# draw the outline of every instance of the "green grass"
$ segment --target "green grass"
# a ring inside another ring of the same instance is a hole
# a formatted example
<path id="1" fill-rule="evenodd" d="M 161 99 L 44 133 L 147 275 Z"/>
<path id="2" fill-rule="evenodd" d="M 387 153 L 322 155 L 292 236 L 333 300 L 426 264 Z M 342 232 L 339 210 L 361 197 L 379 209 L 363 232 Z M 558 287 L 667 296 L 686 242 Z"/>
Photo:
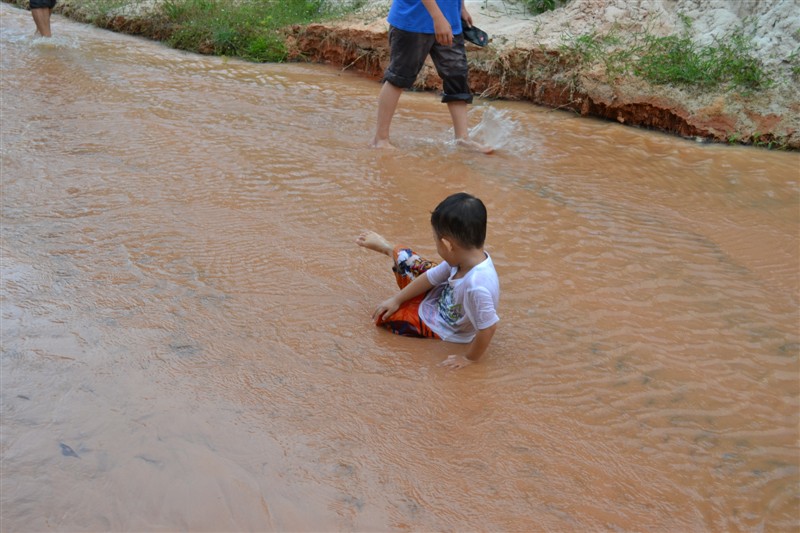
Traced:
<path id="1" fill-rule="evenodd" d="M 365 0 L 353 0 L 334 4 L 329 0 L 165 0 L 156 8 L 158 12 L 143 12 L 141 16 L 148 18 L 158 27 L 157 38 L 164 39 L 173 47 L 194 52 L 236 57 L 258 62 L 278 62 L 286 59 L 285 30 L 289 26 L 306 24 L 328 18 L 354 10 L 363 5 Z M 75 18 L 104 27 L 111 23 L 117 15 L 136 13 L 145 0 L 73 0 L 63 4 L 75 14 Z"/>
<path id="2" fill-rule="evenodd" d="M 652 37 L 647 39 L 644 52 L 634 69 L 638 75 L 656 84 L 667 84 L 696 86 L 705 88 L 725 85 L 748 90 L 755 90 L 767 87 L 771 82 L 758 60 L 750 51 L 752 47 L 751 39 L 739 29 L 725 40 L 709 46 L 698 46 L 688 37 L 671 36 L 665 37 Z"/>
<path id="3" fill-rule="evenodd" d="M 117 12 L 126 8 L 134 6 L 138 3 L 137 0 L 81 0 L 83 1 L 73 2 L 67 5 L 75 5 L 82 11 L 87 20 L 96 24 L 101 23 L 112 13 Z"/>
<path id="4" fill-rule="evenodd" d="M 529 12 L 533 14 L 538 14 L 555 9 L 568 3 L 568 0 L 519 0 L 520 3 L 524 5 Z"/>
<path id="5" fill-rule="evenodd" d="M 752 37 L 746 33 L 744 25 L 725 38 L 710 45 L 699 45 L 689 37 L 691 21 L 685 18 L 686 30 L 680 35 L 654 36 L 646 32 L 636 33 L 624 41 L 615 30 L 603 35 L 589 33 L 577 36 L 567 36 L 560 52 L 568 63 L 585 67 L 595 64 L 603 64 L 611 81 L 617 76 L 633 74 L 655 84 L 665 84 L 688 87 L 737 89 L 751 91 L 767 88 L 773 83 L 753 51 Z"/>
<path id="6" fill-rule="evenodd" d="M 795 82 L 800 82 L 800 47 L 797 47 L 787 59 L 788 63 L 789 62 L 791 74 Z M 800 28 L 795 33 L 795 39 L 800 42 Z"/>
<path id="7" fill-rule="evenodd" d="M 162 7 L 165 16 L 174 27 L 168 42 L 174 47 L 190 51 L 210 53 L 218 55 L 238 57 L 257 62 L 284 61 L 287 53 L 281 29 L 290 25 L 307 23 L 331 14 L 325 0 L 243 0 L 236 2 L 229 0 L 167 0 Z"/>
<path id="8" fill-rule="evenodd" d="M 562 57 L 567 65 L 578 66 L 582 69 L 588 69 L 594 64 L 603 64 L 610 82 L 617 76 L 632 74 L 638 55 L 642 52 L 642 48 L 637 39 L 625 41 L 615 29 L 604 35 L 592 32 L 576 36 L 568 34 L 563 37 L 564 41 L 559 50 Z"/>

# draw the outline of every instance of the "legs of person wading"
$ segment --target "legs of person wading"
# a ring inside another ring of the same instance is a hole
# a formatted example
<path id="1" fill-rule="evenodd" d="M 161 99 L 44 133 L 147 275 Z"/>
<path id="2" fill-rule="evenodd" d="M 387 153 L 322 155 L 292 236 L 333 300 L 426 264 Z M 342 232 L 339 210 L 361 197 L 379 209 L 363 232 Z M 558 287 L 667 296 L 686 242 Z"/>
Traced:
<path id="1" fill-rule="evenodd" d="M 30 0 L 30 10 L 36 27 L 36 31 L 35 35 L 45 37 L 50 37 L 52 36 L 50 23 L 52 11 L 56 4 L 56 0 Z"/>
<path id="2" fill-rule="evenodd" d="M 467 80 L 468 70 L 463 34 L 454 35 L 452 45 L 445 46 L 438 43 L 434 35 L 407 32 L 391 26 L 389 31 L 390 51 L 390 63 L 385 72 L 379 97 L 376 129 L 372 144 L 375 148 L 394 148 L 389 139 L 390 127 L 400 98 L 404 90 L 412 87 L 429 54 L 443 83 L 443 93 L 442 102 L 447 104 L 453 124 L 455 141 L 458 145 L 483 153 L 490 153 L 494 150 L 469 138 L 467 104 L 473 101 Z"/>

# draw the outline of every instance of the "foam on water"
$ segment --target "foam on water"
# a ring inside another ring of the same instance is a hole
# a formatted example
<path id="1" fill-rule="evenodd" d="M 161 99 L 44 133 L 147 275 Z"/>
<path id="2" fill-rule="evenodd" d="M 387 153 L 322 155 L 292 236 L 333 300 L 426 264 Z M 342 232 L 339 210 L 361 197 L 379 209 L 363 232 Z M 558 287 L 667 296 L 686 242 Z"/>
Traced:
<path id="1" fill-rule="evenodd" d="M 63 35 L 55 35 L 51 37 L 46 37 L 35 35 L 31 35 L 28 40 L 31 46 L 44 49 L 53 48 L 57 49 L 70 48 L 74 48 L 78 45 L 75 40 Z"/>
<path id="2" fill-rule="evenodd" d="M 51 49 L 72 49 L 78 47 L 78 42 L 76 38 L 66 35 L 54 35 L 51 37 L 45 37 L 37 35 L 32 32 L 16 32 L 8 31 L 4 28 L 0 33 L 0 42 L 30 47 L 32 49 L 46 50 Z"/>

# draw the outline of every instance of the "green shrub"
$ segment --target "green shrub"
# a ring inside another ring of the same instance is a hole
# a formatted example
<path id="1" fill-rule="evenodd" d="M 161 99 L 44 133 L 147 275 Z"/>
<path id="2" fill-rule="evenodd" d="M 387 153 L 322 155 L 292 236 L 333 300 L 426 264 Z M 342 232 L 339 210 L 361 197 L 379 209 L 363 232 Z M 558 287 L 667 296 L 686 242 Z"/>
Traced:
<path id="1" fill-rule="evenodd" d="M 191 51 L 202 51 L 222 55 L 234 56 L 260 62 L 285 60 L 286 52 L 280 30 L 289 25 L 306 23 L 326 15 L 328 11 L 324 0 L 242 0 L 235 2 L 228 0 L 167 0 L 162 7 L 164 14 L 173 25 L 173 32 L 168 42 L 174 47 Z"/>
<path id="2" fill-rule="evenodd" d="M 566 4 L 569 0 L 521 0 L 521 2 L 531 14 L 538 14 L 549 11 Z"/>
<path id="3" fill-rule="evenodd" d="M 692 85 L 702 87 L 709 87 L 727 84 L 736 87 L 752 90 L 767 87 L 771 82 L 762 67 L 759 61 L 752 52 L 752 40 L 742 30 L 738 30 L 724 41 L 707 46 L 698 46 L 687 36 L 649 37 L 646 41 L 645 51 L 633 70 L 639 75 L 656 84 Z"/>
<path id="4" fill-rule="evenodd" d="M 687 29 L 681 35 L 655 36 L 645 31 L 623 40 L 615 28 L 603 36 L 593 32 L 577 36 L 567 36 L 560 52 L 568 64 L 581 65 L 604 64 L 610 80 L 619 75 L 634 74 L 654 84 L 669 84 L 704 88 L 723 87 L 756 90 L 769 87 L 773 82 L 754 53 L 752 37 L 746 34 L 744 25 L 722 40 L 715 41 L 712 45 L 700 46 L 689 37 L 691 22 L 687 17 L 682 17 Z"/>

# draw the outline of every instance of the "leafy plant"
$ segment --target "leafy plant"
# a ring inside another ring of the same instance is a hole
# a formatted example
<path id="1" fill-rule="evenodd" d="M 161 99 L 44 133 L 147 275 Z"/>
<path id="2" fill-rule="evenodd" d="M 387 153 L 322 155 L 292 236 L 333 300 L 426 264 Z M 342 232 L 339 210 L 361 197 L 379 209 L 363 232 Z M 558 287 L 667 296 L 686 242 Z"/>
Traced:
<path id="1" fill-rule="evenodd" d="M 604 35 L 593 32 L 577 36 L 570 36 L 561 47 L 562 54 L 568 64 L 581 65 L 600 63 L 604 65 L 610 79 L 619 75 L 634 74 L 655 84 L 670 84 L 706 88 L 724 86 L 749 90 L 756 90 L 768 87 L 773 83 L 763 68 L 753 51 L 752 37 L 746 34 L 744 25 L 722 40 L 717 40 L 711 45 L 702 46 L 694 42 L 689 35 L 691 20 L 682 15 L 686 30 L 681 35 L 655 36 L 647 32 L 632 35 L 627 41 L 623 41 L 615 29 Z"/>
<path id="2" fill-rule="evenodd" d="M 643 55 L 635 68 L 636 73 L 656 84 L 679 84 L 706 87 L 729 83 L 733 86 L 748 89 L 758 89 L 768 86 L 770 82 L 759 61 L 750 51 L 751 41 L 740 29 L 723 42 L 717 42 L 711 46 L 698 46 L 688 37 L 669 36 L 665 37 L 650 37 Z"/>
<path id="3" fill-rule="evenodd" d="M 289 25 L 309 22 L 327 14 L 327 6 L 323 0 L 243 0 L 236 2 L 225 0 L 167 0 L 162 7 L 163 13 L 173 25 L 173 31 L 168 43 L 177 48 L 238 57 L 256 61 L 281 61 L 287 56 L 281 29 Z"/>
<path id="4" fill-rule="evenodd" d="M 566 4 L 570 0 L 521 0 L 522 3 L 531 14 L 538 14 L 555 9 Z"/>
<path id="5" fill-rule="evenodd" d="M 792 76 L 795 81 L 800 81 L 800 46 L 788 56 L 787 61 L 789 63 L 790 71 Z"/>

